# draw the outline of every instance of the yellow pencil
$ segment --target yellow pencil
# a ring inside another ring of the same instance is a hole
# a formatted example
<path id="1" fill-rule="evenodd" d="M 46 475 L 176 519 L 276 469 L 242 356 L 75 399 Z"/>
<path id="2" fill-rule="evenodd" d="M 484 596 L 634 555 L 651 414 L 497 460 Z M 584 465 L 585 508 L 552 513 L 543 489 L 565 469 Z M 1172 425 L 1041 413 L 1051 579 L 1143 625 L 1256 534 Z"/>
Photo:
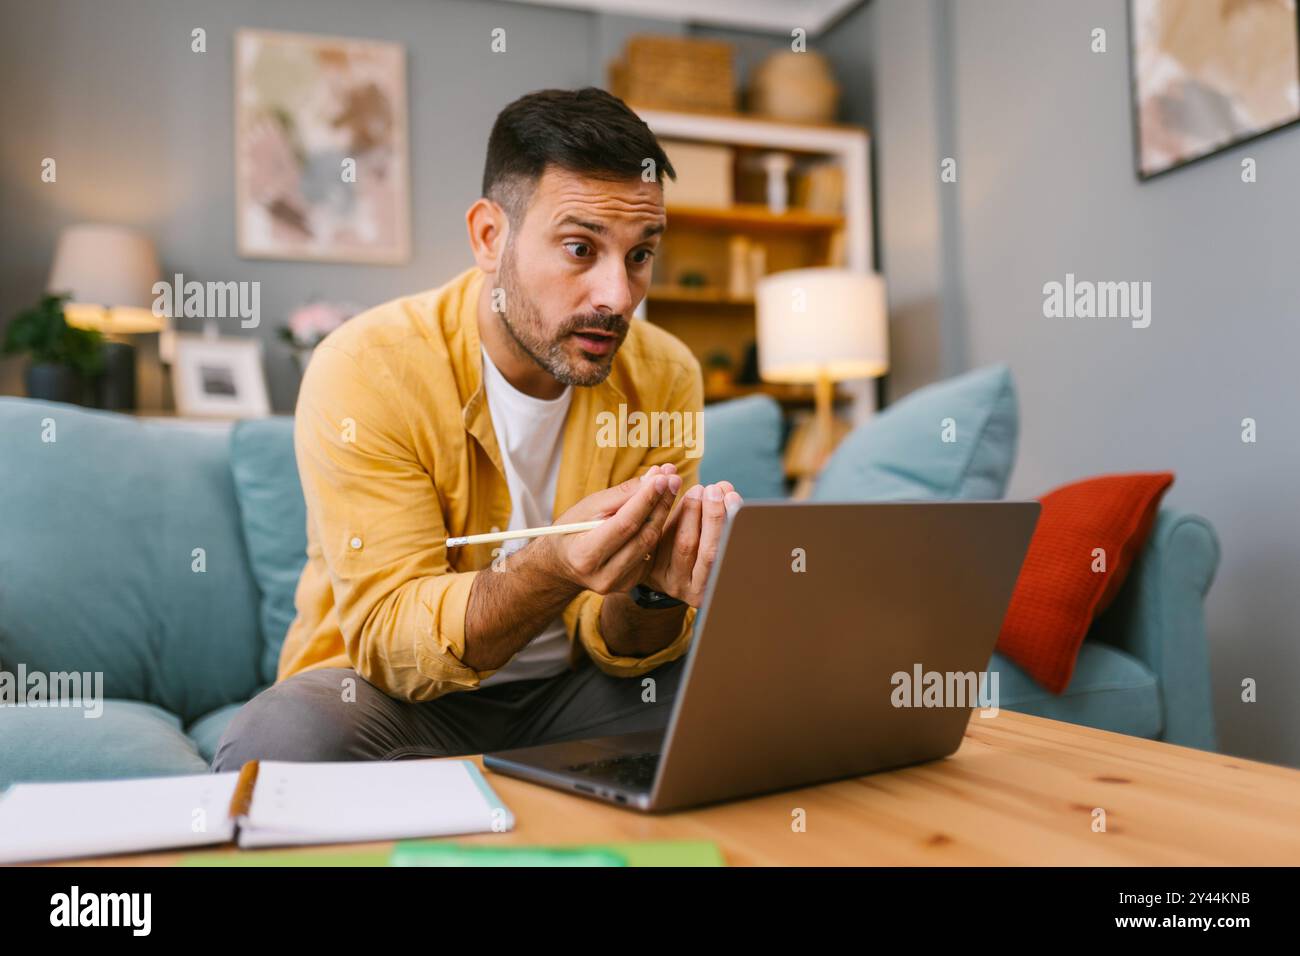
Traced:
<path id="1" fill-rule="evenodd" d="M 496 543 L 516 539 L 537 537 L 549 535 L 576 533 L 591 530 L 602 524 L 604 519 L 590 521 L 522 529 L 512 531 L 488 533 L 455 537 L 449 537 L 446 541 L 447 548 L 478 544 Z"/>

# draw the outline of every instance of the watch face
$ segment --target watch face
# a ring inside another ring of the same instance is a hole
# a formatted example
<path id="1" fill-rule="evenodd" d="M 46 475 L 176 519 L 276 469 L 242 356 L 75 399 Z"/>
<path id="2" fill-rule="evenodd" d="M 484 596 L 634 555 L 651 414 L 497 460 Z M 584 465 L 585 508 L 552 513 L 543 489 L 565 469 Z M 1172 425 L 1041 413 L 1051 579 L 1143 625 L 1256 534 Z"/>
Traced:
<path id="1" fill-rule="evenodd" d="M 666 594 L 649 589 L 642 585 L 636 585 L 631 589 L 630 594 L 636 603 L 643 608 L 675 607 L 683 602 Z"/>

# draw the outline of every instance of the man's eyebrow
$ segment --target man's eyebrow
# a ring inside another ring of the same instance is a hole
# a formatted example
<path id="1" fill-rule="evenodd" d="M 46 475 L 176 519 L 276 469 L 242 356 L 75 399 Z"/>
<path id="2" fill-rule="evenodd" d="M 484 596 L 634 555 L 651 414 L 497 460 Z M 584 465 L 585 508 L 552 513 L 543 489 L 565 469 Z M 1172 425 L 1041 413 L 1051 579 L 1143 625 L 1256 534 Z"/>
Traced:
<path id="1" fill-rule="evenodd" d="M 605 235 L 608 230 L 603 224 L 581 220 L 570 213 L 557 222 L 557 226 L 574 225 L 598 235 Z M 648 239 L 665 231 L 665 225 L 662 221 L 646 227 L 642 234 L 642 240 Z"/>
<path id="2" fill-rule="evenodd" d="M 603 224 L 584 221 L 571 214 L 562 218 L 557 225 L 561 226 L 568 225 L 575 225 L 596 234 L 604 234 L 607 230 Z"/>

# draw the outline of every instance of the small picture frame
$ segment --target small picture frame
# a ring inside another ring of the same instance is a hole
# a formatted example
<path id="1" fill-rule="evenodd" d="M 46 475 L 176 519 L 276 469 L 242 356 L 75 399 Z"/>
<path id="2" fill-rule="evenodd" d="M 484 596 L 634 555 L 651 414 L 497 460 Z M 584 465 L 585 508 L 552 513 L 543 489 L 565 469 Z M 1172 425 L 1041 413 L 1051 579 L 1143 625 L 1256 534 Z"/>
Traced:
<path id="1" fill-rule="evenodd" d="M 177 413 L 183 416 L 233 418 L 252 418 L 269 416 L 270 407 L 263 365 L 261 340 L 177 333 L 175 337 L 172 375 L 174 399 Z"/>

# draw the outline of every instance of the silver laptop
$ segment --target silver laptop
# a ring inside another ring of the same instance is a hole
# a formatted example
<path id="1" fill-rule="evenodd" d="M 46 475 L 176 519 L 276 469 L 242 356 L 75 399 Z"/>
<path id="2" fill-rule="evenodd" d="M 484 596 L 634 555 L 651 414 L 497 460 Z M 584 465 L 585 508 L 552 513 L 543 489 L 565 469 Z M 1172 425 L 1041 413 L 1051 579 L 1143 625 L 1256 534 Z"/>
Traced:
<path id="1" fill-rule="evenodd" d="M 669 719 L 663 730 L 534 746 L 484 755 L 491 770 L 638 810 L 666 811 L 875 772 L 944 757 L 957 750 L 974 707 L 989 704 L 962 693 L 961 675 L 978 675 L 989 662 L 1041 506 L 1036 502 L 848 503 L 760 502 L 746 504 L 730 519 L 702 606 Z M 948 697 L 922 694 L 932 671 L 943 678 Z"/>

